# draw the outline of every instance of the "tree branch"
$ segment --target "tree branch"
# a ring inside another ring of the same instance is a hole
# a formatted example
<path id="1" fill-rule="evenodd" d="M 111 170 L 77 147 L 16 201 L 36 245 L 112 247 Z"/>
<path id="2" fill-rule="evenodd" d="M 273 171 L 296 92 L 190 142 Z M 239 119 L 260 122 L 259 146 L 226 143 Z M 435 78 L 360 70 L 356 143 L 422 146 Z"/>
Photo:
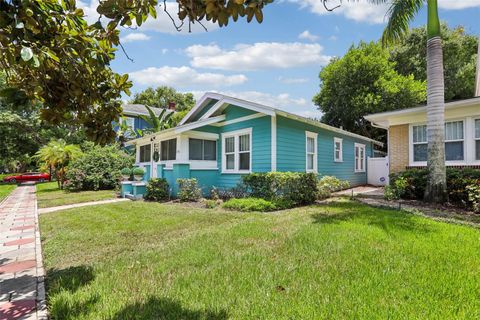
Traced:
<path id="1" fill-rule="evenodd" d="M 340 0 L 340 4 L 332 8 L 328 8 L 327 5 L 327 1 L 329 0 L 321 0 L 322 4 L 323 4 L 325 9 L 330 12 L 331 12 L 341 7 L 342 5 L 342 0 Z"/>

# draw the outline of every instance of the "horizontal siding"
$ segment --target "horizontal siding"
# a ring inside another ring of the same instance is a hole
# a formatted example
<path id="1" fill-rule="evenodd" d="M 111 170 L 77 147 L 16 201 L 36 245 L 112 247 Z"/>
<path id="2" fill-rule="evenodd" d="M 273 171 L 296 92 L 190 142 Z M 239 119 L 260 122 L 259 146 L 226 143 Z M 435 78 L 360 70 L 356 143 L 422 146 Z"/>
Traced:
<path id="1" fill-rule="evenodd" d="M 211 188 L 217 184 L 219 171 L 217 170 L 191 170 L 190 173 L 190 177 L 193 178 L 197 179 L 198 183 L 198 184 L 202 190 L 203 195 L 208 195 L 210 192 Z"/>
<path id="2" fill-rule="evenodd" d="M 277 171 L 283 171 L 306 172 L 306 138 L 305 131 L 315 132 L 318 133 L 317 145 L 318 151 L 318 169 L 319 175 L 332 175 L 344 180 L 350 181 L 351 185 L 359 185 L 367 183 L 367 173 L 354 173 L 354 143 L 361 143 L 366 145 L 366 154 L 368 158 L 372 153 L 372 147 L 370 143 L 363 140 L 340 134 L 294 120 L 279 116 L 277 119 Z M 334 136 L 343 139 L 343 162 L 338 163 L 334 161 Z"/>

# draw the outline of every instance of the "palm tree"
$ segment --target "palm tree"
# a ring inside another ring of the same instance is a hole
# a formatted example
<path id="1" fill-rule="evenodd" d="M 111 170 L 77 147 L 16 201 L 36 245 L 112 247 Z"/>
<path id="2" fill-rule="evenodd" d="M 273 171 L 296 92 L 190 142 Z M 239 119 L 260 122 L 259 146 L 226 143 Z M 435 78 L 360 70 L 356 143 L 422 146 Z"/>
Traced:
<path id="1" fill-rule="evenodd" d="M 145 105 L 146 108 L 150 116 L 141 116 L 151 127 L 143 131 L 150 133 L 154 133 L 159 132 L 172 127 L 173 123 L 172 118 L 173 112 L 168 112 L 167 114 L 167 109 L 163 109 L 158 116 L 155 113 L 150 107 Z"/>
<path id="2" fill-rule="evenodd" d="M 125 117 L 122 117 L 119 121 L 114 123 L 113 126 L 117 128 L 116 132 L 117 140 L 119 141 L 121 148 L 125 147 L 125 144 L 128 139 L 136 136 L 136 132 L 129 126 Z"/>
<path id="3" fill-rule="evenodd" d="M 428 41 L 427 42 L 427 124 L 428 156 L 427 165 L 429 174 L 425 200 L 430 202 L 443 203 L 446 199 L 446 171 L 445 167 L 444 120 L 445 108 L 443 55 L 440 24 L 438 13 L 438 5 L 437 0 L 427 0 L 428 17 L 427 28 Z M 382 41 L 385 45 L 402 39 L 409 29 L 409 24 L 415 17 L 419 11 L 424 5 L 425 0 L 367 0 L 371 3 L 378 4 L 391 4 L 387 13 L 388 19 L 388 23 L 385 29 L 382 37 Z M 322 0 L 325 5 L 327 0 Z"/>
<path id="4" fill-rule="evenodd" d="M 80 157 L 83 154 L 79 146 L 71 144 L 66 145 L 68 144 L 62 139 L 50 141 L 47 145 L 43 146 L 34 156 L 37 160 L 45 165 L 50 169 L 50 174 L 54 169 L 56 174 L 58 187 L 63 190 L 64 181 L 65 179 L 66 168 L 70 161 Z"/>

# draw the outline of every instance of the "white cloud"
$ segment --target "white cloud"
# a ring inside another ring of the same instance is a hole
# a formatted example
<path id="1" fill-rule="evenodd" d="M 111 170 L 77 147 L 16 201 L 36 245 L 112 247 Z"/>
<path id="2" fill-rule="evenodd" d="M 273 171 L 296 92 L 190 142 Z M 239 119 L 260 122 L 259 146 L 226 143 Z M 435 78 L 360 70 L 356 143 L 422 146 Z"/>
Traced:
<path id="1" fill-rule="evenodd" d="M 458 10 L 476 7 L 480 7 L 480 0 L 439 0 L 438 4 L 440 8 L 448 10 Z"/>
<path id="2" fill-rule="evenodd" d="M 187 19 L 182 27 L 180 32 L 176 29 L 167 13 L 164 10 L 163 1 L 157 6 L 157 18 L 149 17 L 146 22 L 142 24 L 143 25 L 137 29 L 140 31 L 151 31 L 174 34 L 189 34 L 189 28 Z M 86 20 L 90 23 L 94 23 L 98 20 L 99 14 L 95 11 L 99 3 L 99 0 L 77 0 L 77 7 L 82 8 L 84 11 Z M 178 5 L 176 2 L 168 1 L 166 7 L 172 18 L 174 19 L 177 26 L 181 24 L 178 18 Z M 197 22 L 191 25 L 191 33 L 203 33 L 207 31 Z M 201 23 L 210 31 L 217 29 L 219 25 L 205 20 Z"/>
<path id="3" fill-rule="evenodd" d="M 297 84 L 306 83 L 310 80 L 307 78 L 294 78 L 284 77 L 280 77 L 279 76 L 278 81 L 285 84 Z"/>
<path id="4" fill-rule="evenodd" d="M 319 36 L 313 34 L 308 30 L 306 30 L 299 34 L 298 38 L 301 39 L 305 39 L 314 42 L 318 40 L 319 38 Z"/>
<path id="5" fill-rule="evenodd" d="M 198 68 L 207 68 L 225 70 L 256 70 L 274 68 L 289 68 L 310 65 L 326 65 L 332 57 L 322 54 L 323 47 L 318 44 L 289 43 L 267 42 L 261 42 L 253 44 L 238 44 L 231 50 L 225 50 L 214 44 L 208 45 L 195 45 L 188 47 L 185 51 L 187 55 L 191 58 L 191 65 Z"/>
<path id="6" fill-rule="evenodd" d="M 136 41 L 146 41 L 150 39 L 151 38 L 147 35 L 143 33 L 130 33 L 125 36 L 120 38 L 120 40 L 124 43 L 126 43 Z"/>
<path id="7" fill-rule="evenodd" d="M 332 11 L 327 11 L 324 6 L 322 1 L 318 0 L 286 0 L 286 1 L 299 4 L 301 8 L 307 8 L 312 12 L 316 14 L 323 15 L 329 14 L 342 15 L 346 18 L 352 20 L 359 22 L 366 22 L 372 24 L 381 24 L 387 21 L 386 14 L 391 3 L 391 2 L 378 5 L 367 2 L 367 0 L 349 1 L 333 0 L 327 2 L 327 8 L 334 8 L 338 5 L 341 6 Z M 477 7 L 480 7 L 480 0 L 438 0 L 439 8 L 447 10 L 458 10 Z"/>
<path id="8" fill-rule="evenodd" d="M 203 86 L 222 87 L 242 84 L 248 80 L 246 76 L 241 74 L 233 75 L 227 75 L 216 73 L 200 73 L 188 66 L 176 67 L 165 66 L 160 68 L 152 67 L 130 73 L 131 78 L 136 82 L 143 85 L 166 85 L 176 87 Z"/>

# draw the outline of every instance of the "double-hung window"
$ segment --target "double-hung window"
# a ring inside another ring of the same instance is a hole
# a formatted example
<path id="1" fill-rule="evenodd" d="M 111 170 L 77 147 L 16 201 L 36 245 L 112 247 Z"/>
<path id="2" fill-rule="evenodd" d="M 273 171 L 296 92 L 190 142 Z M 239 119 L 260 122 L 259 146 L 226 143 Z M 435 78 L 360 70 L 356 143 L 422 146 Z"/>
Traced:
<path id="1" fill-rule="evenodd" d="M 445 157 L 447 161 L 464 161 L 464 121 L 454 121 L 445 123 Z"/>
<path id="2" fill-rule="evenodd" d="M 251 171 L 251 164 L 252 154 L 251 156 L 252 140 L 251 129 L 242 130 L 223 134 L 222 139 L 222 168 L 224 172 L 243 173 L 247 173 Z"/>
<path id="3" fill-rule="evenodd" d="M 475 158 L 476 160 L 480 160 L 480 119 L 476 119 L 475 122 Z"/>
<path id="4" fill-rule="evenodd" d="M 208 140 L 189 138 L 189 160 L 195 160 L 216 161 L 216 141 L 212 140 Z"/>
<path id="5" fill-rule="evenodd" d="M 343 140 L 340 138 L 334 138 L 334 161 L 337 162 L 342 162 L 343 160 Z"/>
<path id="6" fill-rule="evenodd" d="M 173 139 L 161 141 L 161 161 L 165 161 L 176 160 L 177 146 L 177 139 L 175 138 Z"/>
<path id="7" fill-rule="evenodd" d="M 355 172 L 365 172 L 365 145 L 361 144 L 355 143 L 354 147 L 355 157 Z"/>
<path id="8" fill-rule="evenodd" d="M 425 125 L 417 125 L 419 126 L 414 126 L 412 127 L 413 135 L 413 162 L 427 161 L 427 151 L 428 147 L 427 136 L 427 126 Z"/>
<path id="9" fill-rule="evenodd" d="M 147 145 L 140 146 L 139 151 L 139 162 L 150 162 L 151 160 L 151 144 L 147 144 Z"/>
<path id="10" fill-rule="evenodd" d="M 307 130 L 306 135 L 306 171 L 309 172 L 317 172 L 317 133 L 309 132 Z"/>

